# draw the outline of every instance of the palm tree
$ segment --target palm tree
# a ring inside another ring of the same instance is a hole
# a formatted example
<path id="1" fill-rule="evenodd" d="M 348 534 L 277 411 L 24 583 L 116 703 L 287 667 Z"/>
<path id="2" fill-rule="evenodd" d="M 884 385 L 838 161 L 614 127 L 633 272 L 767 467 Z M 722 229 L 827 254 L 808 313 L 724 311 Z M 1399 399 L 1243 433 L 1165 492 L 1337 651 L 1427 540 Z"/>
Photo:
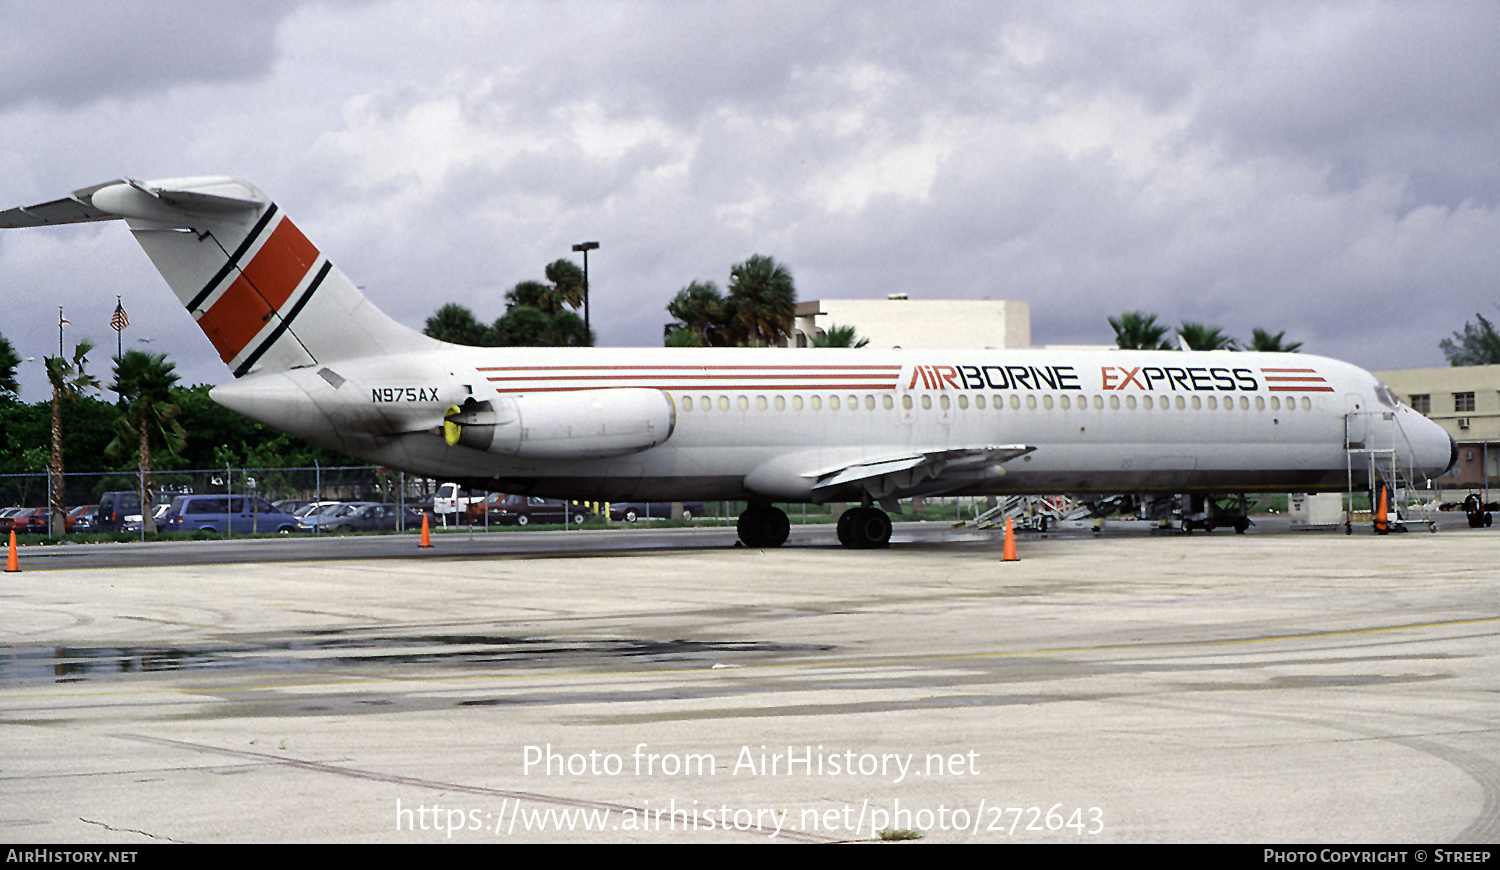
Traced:
<path id="1" fill-rule="evenodd" d="M 726 346 L 729 342 L 730 325 L 725 299 L 715 283 L 695 280 L 680 290 L 667 307 L 667 311 L 676 321 L 666 326 L 664 332 L 670 346 Z"/>
<path id="2" fill-rule="evenodd" d="M 728 302 L 734 323 L 745 340 L 754 346 L 780 346 L 791 332 L 795 311 L 795 288 L 790 270 L 770 257 L 757 254 L 731 268 Z"/>
<path id="3" fill-rule="evenodd" d="M 1250 350 L 1260 352 L 1285 353 L 1297 352 L 1302 346 L 1302 342 L 1288 342 L 1284 341 L 1285 331 L 1271 335 L 1268 330 L 1253 328 Z"/>
<path id="4" fill-rule="evenodd" d="M 136 442 L 140 472 L 140 501 L 142 512 L 143 530 L 149 534 L 156 531 L 152 508 L 152 444 L 170 455 L 182 450 L 187 435 L 176 417 L 180 410 L 171 393 L 179 380 L 174 364 L 167 361 L 165 354 L 153 354 L 133 350 L 116 359 L 115 382 L 110 388 L 119 394 L 122 413 L 117 422 L 116 437 L 105 450 L 107 457 L 117 460 L 129 454 L 131 441 Z"/>
<path id="5" fill-rule="evenodd" d="M 857 337 L 855 326 L 840 326 L 831 324 L 826 333 L 815 336 L 812 347 L 843 348 L 858 348 L 867 346 L 870 340 Z"/>
<path id="6" fill-rule="evenodd" d="M 1115 332 L 1117 348 L 1130 350 L 1137 349 L 1163 350 L 1172 348 L 1165 338 L 1169 330 L 1167 326 L 1156 322 L 1156 316 L 1140 311 L 1130 311 L 1116 317 L 1108 317 L 1108 322 Z"/>
<path id="7" fill-rule="evenodd" d="M 1177 331 L 1180 340 L 1193 350 L 1199 351 L 1210 350 L 1237 350 L 1237 340 L 1223 333 L 1220 328 L 1194 322 L 1184 321 L 1179 327 Z"/>
<path id="8" fill-rule="evenodd" d="M 544 303 L 541 307 L 550 314 L 558 314 L 566 307 L 577 311 L 584 303 L 584 277 L 582 269 L 570 260 L 560 259 L 548 265 L 543 272 L 551 286 L 543 296 Z"/>
<path id="9" fill-rule="evenodd" d="M 65 534 L 66 529 L 66 514 L 61 412 L 62 404 L 77 398 L 90 389 L 97 389 L 100 385 L 99 379 L 85 372 L 87 354 L 93 349 L 92 343 L 85 339 L 77 343 L 71 361 L 62 357 L 46 357 L 44 361 L 48 377 L 53 389 L 51 428 L 51 454 L 49 466 L 51 481 L 49 526 L 53 535 Z"/>
<path id="10" fill-rule="evenodd" d="M 4 336 L 0 334 L 0 395 L 18 396 L 19 386 L 16 371 L 21 361 L 10 342 Z"/>
<path id="11" fill-rule="evenodd" d="M 438 309 L 436 313 L 426 320 L 424 334 L 442 341 L 467 346 L 493 346 L 495 343 L 492 331 L 478 320 L 471 310 L 464 306 L 456 303 L 447 303 Z"/>

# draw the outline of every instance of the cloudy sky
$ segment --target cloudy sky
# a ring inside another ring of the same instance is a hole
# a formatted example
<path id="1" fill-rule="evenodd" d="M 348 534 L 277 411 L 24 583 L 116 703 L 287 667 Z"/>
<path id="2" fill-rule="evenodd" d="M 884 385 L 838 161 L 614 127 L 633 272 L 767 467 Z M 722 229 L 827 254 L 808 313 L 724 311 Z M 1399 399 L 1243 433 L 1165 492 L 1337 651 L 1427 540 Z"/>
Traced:
<path id="1" fill-rule="evenodd" d="M 48 200 L 108 179 L 230 174 L 255 182 L 383 309 L 416 328 L 444 301 L 463 302 L 488 321 L 503 313 L 503 293 L 586 239 L 603 245 L 590 258 L 595 327 L 604 346 L 660 345 L 667 300 L 694 278 L 726 283 L 729 266 L 753 253 L 771 254 L 792 268 L 800 298 L 1029 299 L 1035 343 L 1111 343 L 1107 315 L 1142 308 L 1170 321 L 1204 320 L 1240 337 L 1265 326 L 1322 353 L 1376 369 L 1444 364 L 1437 343 L 1500 298 L 1500 3 L 1378 2 L 619 2 L 0 2 L 0 208 Z M 56 353 L 57 305 L 64 305 L 72 340 L 85 336 L 114 351 L 108 318 L 120 293 L 131 318 L 126 344 L 170 354 L 188 384 L 231 377 L 120 223 L 0 232 L 0 330 L 24 357 Z M 46 397 L 40 362 L 22 364 L 23 399 Z"/>

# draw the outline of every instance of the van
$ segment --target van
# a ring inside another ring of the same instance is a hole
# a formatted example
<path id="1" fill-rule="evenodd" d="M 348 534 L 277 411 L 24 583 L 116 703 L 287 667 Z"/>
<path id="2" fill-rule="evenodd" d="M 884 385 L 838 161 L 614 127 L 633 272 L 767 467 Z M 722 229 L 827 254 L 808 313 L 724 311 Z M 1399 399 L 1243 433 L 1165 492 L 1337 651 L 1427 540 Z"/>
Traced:
<path id="1" fill-rule="evenodd" d="M 97 519 L 97 528 L 103 531 L 118 532 L 126 516 L 141 515 L 139 496 L 136 491 L 112 491 L 101 494 Z"/>
<path id="2" fill-rule="evenodd" d="M 297 521 L 293 516 L 278 509 L 262 498 L 255 497 L 216 495 L 192 495 L 174 497 L 158 527 L 163 531 L 205 531 L 236 534 L 275 533 L 287 534 L 297 529 Z"/>

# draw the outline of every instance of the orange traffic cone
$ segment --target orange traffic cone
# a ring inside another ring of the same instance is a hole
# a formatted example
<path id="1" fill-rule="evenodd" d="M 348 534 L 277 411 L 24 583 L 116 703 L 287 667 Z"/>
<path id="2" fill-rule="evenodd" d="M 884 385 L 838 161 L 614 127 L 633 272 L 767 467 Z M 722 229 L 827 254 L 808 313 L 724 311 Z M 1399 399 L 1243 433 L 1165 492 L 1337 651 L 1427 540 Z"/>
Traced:
<path id="1" fill-rule="evenodd" d="M 1018 557 L 1016 551 L 1015 540 L 1011 518 L 1007 516 L 1006 521 L 1002 561 L 1010 562 L 1018 561 Z"/>
<path id="2" fill-rule="evenodd" d="M 1379 534 L 1387 534 L 1389 530 L 1388 509 L 1388 487 L 1382 483 L 1377 490 L 1379 494 L 1373 529 Z"/>
<path id="3" fill-rule="evenodd" d="M 7 565 L 4 572 L 11 573 L 19 573 L 18 556 L 15 532 L 12 530 L 10 534 L 8 552 Z"/>
<path id="4" fill-rule="evenodd" d="M 422 516 L 422 527 L 419 545 L 419 548 L 431 548 L 432 546 L 429 527 L 428 514 L 424 512 Z"/>

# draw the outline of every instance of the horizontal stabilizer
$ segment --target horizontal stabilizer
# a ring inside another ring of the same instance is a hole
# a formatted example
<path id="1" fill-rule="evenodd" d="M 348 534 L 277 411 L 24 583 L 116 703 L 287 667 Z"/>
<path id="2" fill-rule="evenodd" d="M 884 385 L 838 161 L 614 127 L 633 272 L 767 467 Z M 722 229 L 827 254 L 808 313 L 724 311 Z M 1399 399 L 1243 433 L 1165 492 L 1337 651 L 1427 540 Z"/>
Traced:
<path id="1" fill-rule="evenodd" d="M 76 191 L 71 196 L 45 203 L 13 208 L 0 213 L 0 228 L 18 228 L 56 225 L 114 219 L 120 216 L 96 208 L 91 201 L 92 194 L 103 188 L 123 183 L 123 180 L 115 180 Z"/>
<path id="2" fill-rule="evenodd" d="M 268 204 L 257 191 L 241 182 L 225 176 L 176 179 L 149 183 L 118 179 L 75 191 L 68 197 L 40 204 L 19 207 L 0 212 L 0 228 L 18 228 L 55 225 L 125 218 L 137 218 L 178 223 L 170 212 L 210 215 L 220 215 L 258 209 Z"/>

